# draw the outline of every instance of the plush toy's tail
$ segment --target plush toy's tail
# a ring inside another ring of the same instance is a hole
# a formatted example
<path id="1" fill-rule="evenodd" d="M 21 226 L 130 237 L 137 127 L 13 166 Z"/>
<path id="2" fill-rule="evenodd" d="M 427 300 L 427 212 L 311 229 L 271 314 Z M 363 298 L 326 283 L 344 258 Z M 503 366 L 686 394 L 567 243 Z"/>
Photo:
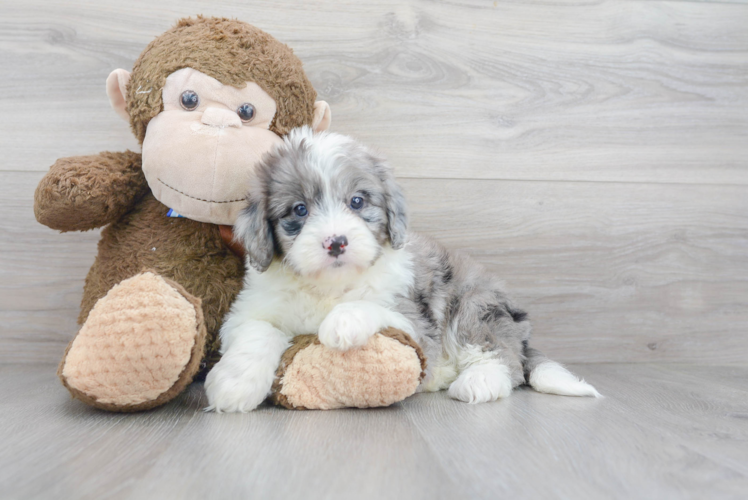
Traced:
<path id="1" fill-rule="evenodd" d="M 524 365 L 525 377 L 529 385 L 535 390 L 542 393 L 570 396 L 592 396 L 598 398 L 602 397 L 594 387 L 577 377 L 560 364 L 547 358 L 538 350 L 528 347 L 525 351 L 526 359 Z"/>

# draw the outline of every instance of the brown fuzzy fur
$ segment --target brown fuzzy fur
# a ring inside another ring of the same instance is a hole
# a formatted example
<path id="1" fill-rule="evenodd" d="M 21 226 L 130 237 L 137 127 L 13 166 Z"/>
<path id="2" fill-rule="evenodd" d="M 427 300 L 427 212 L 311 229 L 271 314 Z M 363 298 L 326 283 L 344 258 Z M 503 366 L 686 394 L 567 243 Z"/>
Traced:
<path id="1" fill-rule="evenodd" d="M 200 304 L 205 326 L 205 355 L 189 363 L 200 363 L 204 374 L 219 358 L 219 330 L 222 319 L 241 288 L 245 263 L 223 242 L 218 226 L 186 219 L 166 217 L 168 208 L 154 198 L 142 171 L 140 154 L 127 151 L 122 153 L 103 152 L 97 155 L 63 158 L 57 161 L 40 183 L 35 193 L 34 213 L 40 223 L 62 231 L 87 230 L 104 226 L 95 261 L 87 276 L 78 321 L 82 324 L 95 304 L 116 284 L 149 269 L 183 287 L 186 293 Z M 184 19 L 151 42 L 135 63 L 128 89 L 127 105 L 133 131 L 140 142 L 144 139 L 148 122 L 162 111 L 161 90 L 168 74 L 188 66 L 211 76 L 225 84 L 243 88 L 247 81 L 254 81 L 276 100 L 278 113 L 270 129 L 282 136 L 296 126 L 311 125 L 316 94 L 291 49 L 255 27 L 235 20 L 199 17 Z M 119 411 L 149 408 L 170 400 L 191 380 L 195 370 L 186 368 L 191 373 L 156 401 L 127 409 L 100 405 L 81 394 L 73 394 L 88 403 L 105 409 Z"/>
<path id="2" fill-rule="evenodd" d="M 36 188 L 34 210 L 37 220 L 50 228 L 65 231 L 79 231 L 97 228 L 117 220 L 134 207 L 135 203 L 149 191 L 141 166 L 141 154 L 127 151 L 122 153 L 103 152 L 97 155 L 62 158 L 56 161 L 47 174 Z"/>
<path id="3" fill-rule="evenodd" d="M 94 306 L 114 285 L 149 269 L 166 279 L 202 312 L 193 355 L 174 386 L 154 400 L 125 407 L 99 403 L 91 397 L 68 387 L 74 396 L 96 407 L 112 411 L 135 411 L 151 408 L 167 402 L 183 390 L 200 367 L 204 374 L 219 358 L 219 330 L 223 317 L 243 285 L 244 263 L 221 238 L 219 226 L 181 218 L 167 218 L 168 208 L 154 198 L 141 169 L 141 155 L 129 151 L 121 153 L 104 152 L 98 155 L 64 158 L 57 161 L 40 183 L 35 193 L 34 212 L 39 222 L 60 231 L 87 230 L 104 226 L 96 259 L 86 278 L 79 321 L 83 325 Z M 316 94 L 304 73 L 300 62 L 290 49 L 259 29 L 235 20 L 197 17 L 184 20 L 149 44 L 135 64 L 127 91 L 127 105 L 133 132 L 142 144 L 150 120 L 162 111 L 161 91 L 168 75 L 182 68 L 191 67 L 217 79 L 224 84 L 243 88 L 246 81 L 254 81 L 276 100 L 277 112 L 270 129 L 282 136 L 294 127 L 312 124 Z"/>
<path id="4" fill-rule="evenodd" d="M 206 364 L 211 366 L 219 357 L 218 350 L 219 346 L 218 333 L 222 320 L 233 300 L 241 289 L 244 272 L 244 262 L 223 243 L 218 226 L 182 218 L 170 218 L 165 216 L 169 209 L 148 193 L 123 218 L 103 229 L 98 248 L 98 255 L 86 279 L 79 321 L 82 324 L 97 301 L 102 297 L 116 284 L 148 269 L 183 286 L 190 294 L 201 299 L 204 318 L 207 330 L 206 355 Z"/>
<path id="5" fill-rule="evenodd" d="M 189 293 L 202 300 L 202 308 L 207 330 L 206 361 L 204 368 L 208 368 L 219 359 L 218 331 L 223 317 L 241 288 L 245 263 L 224 244 L 218 226 L 186 219 L 166 217 L 168 208 L 156 200 L 150 192 L 140 167 L 140 154 L 129 152 L 122 153 L 103 153 L 91 156 L 64 158 L 57 161 L 36 188 L 34 209 L 38 221 L 52 228 L 64 231 L 92 229 L 110 223 L 102 232 L 96 259 L 86 278 L 78 323 L 82 324 L 97 301 L 119 282 L 149 269 L 184 286 Z"/>
<path id="6" fill-rule="evenodd" d="M 276 117 L 269 129 L 282 136 L 293 128 L 312 123 L 316 93 L 304 72 L 300 61 L 289 47 L 256 27 L 236 20 L 199 17 L 180 20 L 177 24 L 150 43 L 135 63 L 127 91 L 127 109 L 130 116 L 132 129 L 141 144 L 145 138 L 146 128 L 150 120 L 163 110 L 162 91 L 166 78 L 172 73 L 182 68 L 189 67 L 211 76 L 226 85 L 244 88 L 247 81 L 255 82 L 276 101 L 277 109 Z"/>

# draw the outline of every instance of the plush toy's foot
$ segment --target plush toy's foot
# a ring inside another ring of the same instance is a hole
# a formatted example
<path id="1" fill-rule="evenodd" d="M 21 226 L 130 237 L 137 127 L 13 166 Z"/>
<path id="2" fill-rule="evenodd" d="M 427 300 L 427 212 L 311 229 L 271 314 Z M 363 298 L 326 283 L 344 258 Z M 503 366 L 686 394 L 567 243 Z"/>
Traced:
<path id="1" fill-rule="evenodd" d="M 206 334 L 200 302 L 179 285 L 152 272 L 145 272 L 122 282 L 111 289 L 94 307 L 77 335 L 68 347 L 57 374 L 73 396 L 93 406 L 111 411 L 122 412 L 144 410 L 166 403 L 182 391 L 192 380 L 199 367 L 203 352 Z"/>
<path id="2" fill-rule="evenodd" d="M 332 409 L 346 407 L 374 407 L 385 406 L 401 401 L 415 392 L 422 378 L 426 360 L 420 347 L 404 332 L 394 329 L 387 329 L 373 336 L 365 346 L 343 352 L 322 346 L 315 335 L 305 335 L 296 337 L 293 344 L 284 354 L 277 372 L 271 398 L 273 402 L 291 409 Z"/>

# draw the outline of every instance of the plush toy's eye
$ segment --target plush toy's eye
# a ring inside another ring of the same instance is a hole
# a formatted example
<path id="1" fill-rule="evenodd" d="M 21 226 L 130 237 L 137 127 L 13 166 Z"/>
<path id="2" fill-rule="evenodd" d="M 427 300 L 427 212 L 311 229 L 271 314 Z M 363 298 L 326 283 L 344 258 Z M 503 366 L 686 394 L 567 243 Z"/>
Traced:
<path id="1" fill-rule="evenodd" d="M 295 205 L 294 210 L 295 214 L 300 217 L 304 217 L 308 215 L 308 211 L 305 205 L 304 204 L 300 204 L 296 206 Z"/>
<path id="2" fill-rule="evenodd" d="M 249 103 L 244 103 L 237 109 L 237 113 L 243 122 L 248 122 L 252 120 L 255 114 L 255 109 L 253 105 Z"/>
<path id="3" fill-rule="evenodd" d="M 351 199 L 350 207 L 355 210 L 361 209 L 363 207 L 364 201 L 362 197 L 356 196 Z"/>
<path id="4" fill-rule="evenodd" d="M 199 103 L 199 98 L 197 93 L 190 90 L 186 90 L 181 94 L 180 99 L 181 106 L 186 110 L 191 111 L 197 107 Z"/>

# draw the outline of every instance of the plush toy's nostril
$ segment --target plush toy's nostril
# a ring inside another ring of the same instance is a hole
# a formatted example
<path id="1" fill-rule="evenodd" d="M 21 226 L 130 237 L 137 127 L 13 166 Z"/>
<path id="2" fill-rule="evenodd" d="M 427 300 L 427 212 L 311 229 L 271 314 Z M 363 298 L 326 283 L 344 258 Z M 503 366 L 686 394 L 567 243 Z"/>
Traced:
<path id="1" fill-rule="evenodd" d="M 224 109 L 212 107 L 208 107 L 203 113 L 201 120 L 203 124 L 219 128 L 232 127 L 241 127 L 242 123 L 237 113 Z"/>
<path id="2" fill-rule="evenodd" d="M 334 236 L 325 240 L 324 247 L 328 250 L 328 254 L 332 256 L 337 257 L 345 252 L 345 248 L 348 244 L 347 236 L 338 236 L 334 235 Z"/>

